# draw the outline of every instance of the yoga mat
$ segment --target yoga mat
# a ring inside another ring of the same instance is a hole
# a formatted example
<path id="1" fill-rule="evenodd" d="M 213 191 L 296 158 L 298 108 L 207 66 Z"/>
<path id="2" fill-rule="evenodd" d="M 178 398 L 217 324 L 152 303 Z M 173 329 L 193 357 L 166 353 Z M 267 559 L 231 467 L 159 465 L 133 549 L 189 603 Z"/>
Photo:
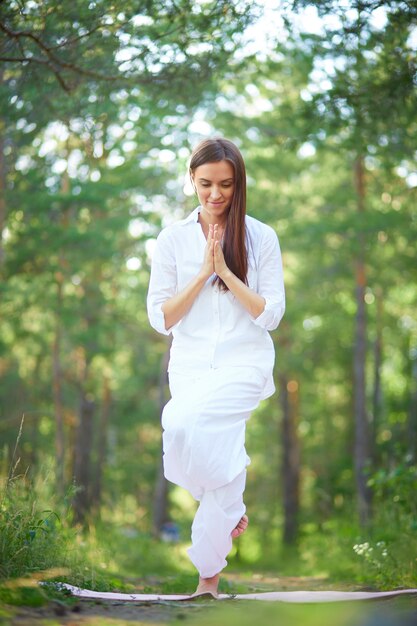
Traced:
<path id="1" fill-rule="evenodd" d="M 219 594 L 219 600 L 225 600 L 230 599 L 239 600 L 277 601 L 291 603 L 310 603 L 367 600 L 383 598 L 408 594 L 417 594 L 417 589 L 403 589 L 389 591 L 371 592 L 353 591 L 349 592 L 343 591 L 291 591 L 269 592 L 261 592 L 245 594 Z M 90 599 L 116 600 L 141 602 L 180 601 L 194 600 L 190 595 L 142 594 L 136 594 L 109 592 L 102 592 L 83 589 L 64 583 L 59 583 L 60 587 L 69 590 L 73 595 L 81 598 Z"/>

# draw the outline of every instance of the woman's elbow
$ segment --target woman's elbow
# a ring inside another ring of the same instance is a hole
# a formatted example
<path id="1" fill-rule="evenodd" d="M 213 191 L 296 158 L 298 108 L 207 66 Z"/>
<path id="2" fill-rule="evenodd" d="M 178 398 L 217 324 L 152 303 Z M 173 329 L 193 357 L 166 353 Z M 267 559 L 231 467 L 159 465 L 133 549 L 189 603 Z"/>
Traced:
<path id="1" fill-rule="evenodd" d="M 252 307 L 251 314 L 254 319 L 258 318 L 264 313 L 266 305 L 266 300 L 262 296 L 262 302 L 260 302 L 256 303 L 256 305 Z"/>
<path id="2" fill-rule="evenodd" d="M 165 335 L 169 335 L 171 331 L 166 319 L 166 315 L 163 311 L 163 306 L 153 303 L 148 303 L 148 316 L 150 324 L 158 333 Z"/>
<path id="3" fill-rule="evenodd" d="M 285 305 L 284 305 L 274 312 L 271 328 L 268 328 L 268 330 L 276 330 L 278 327 L 283 317 L 285 310 Z"/>
<path id="4" fill-rule="evenodd" d="M 276 307 L 266 306 L 264 313 L 259 321 L 264 328 L 268 331 L 274 331 L 279 325 L 284 314 L 285 307 L 283 306 Z"/>
<path id="5" fill-rule="evenodd" d="M 173 325 L 170 320 L 169 311 L 167 311 L 166 302 L 164 302 L 161 306 L 161 311 L 163 318 L 164 328 L 168 333 L 170 329 Z"/>

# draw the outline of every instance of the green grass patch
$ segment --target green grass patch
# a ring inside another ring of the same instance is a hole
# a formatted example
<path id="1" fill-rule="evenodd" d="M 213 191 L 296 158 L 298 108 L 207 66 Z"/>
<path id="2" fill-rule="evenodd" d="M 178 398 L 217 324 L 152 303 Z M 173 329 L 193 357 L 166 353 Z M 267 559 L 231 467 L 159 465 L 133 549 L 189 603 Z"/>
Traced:
<path id="1" fill-rule="evenodd" d="M 263 544 L 257 529 L 252 528 L 240 540 L 240 546 L 238 557 L 229 559 L 232 569 L 243 573 L 249 570 L 253 572 L 273 572 L 278 577 L 311 577 L 323 580 L 323 586 L 352 585 L 358 588 L 365 586 L 383 590 L 392 588 L 417 586 L 417 535 L 412 529 L 408 515 L 400 516 L 396 513 L 394 522 L 390 511 L 381 506 L 375 513 L 373 524 L 367 530 L 361 529 L 353 522 L 354 515 L 339 516 L 322 523 L 320 527 L 313 523 L 305 524 L 301 527 L 299 542 L 293 546 L 284 546 L 278 536 L 270 537 L 267 545 Z"/>
<path id="2" fill-rule="evenodd" d="M 73 490 L 60 499 L 54 491 L 53 472 L 44 468 L 39 474 L 29 477 L 28 473 L 8 476 L 0 485 L 0 601 L 9 604 L 26 604 L 35 606 L 59 591 L 51 586 L 35 590 L 39 581 L 67 582 L 80 587 L 103 591 L 166 593 L 187 593 L 195 590 L 198 577 L 186 554 L 187 542 L 165 543 L 147 533 L 133 522 L 131 508 L 126 508 L 129 514 L 124 515 L 123 497 L 117 507 L 102 507 L 100 523 L 93 520 L 85 530 L 73 525 L 71 509 Z M 255 524 L 236 542 L 229 558 L 228 574 L 236 572 L 240 575 L 234 581 L 232 575 L 221 578 L 220 592 L 233 594 L 253 591 L 256 574 L 270 573 L 271 585 L 261 584 L 260 590 L 291 588 L 288 581 L 292 576 L 296 589 L 340 589 L 417 587 L 417 537 L 415 531 L 414 509 L 384 506 L 382 499 L 375 511 L 374 523 L 365 531 L 358 528 L 352 512 L 322 522 L 320 527 L 312 522 L 302 524 L 298 544 L 293 547 L 282 546 L 279 527 L 272 528 L 266 539 Z M 189 527 L 186 523 L 182 535 L 185 540 L 189 537 Z M 7 585 L 10 580 L 19 580 L 15 587 Z"/>
<path id="3" fill-rule="evenodd" d="M 266 626 L 321 626 L 325 625 L 346 626 L 374 626 L 381 624 L 392 626 L 402 623 L 411 625 L 416 615 L 416 603 L 410 600 L 399 602 L 385 603 L 344 602 L 308 604 L 289 604 L 277 602 L 237 601 L 225 601 L 209 607 L 194 617 L 192 626 L 252 626 L 257 623 Z"/>

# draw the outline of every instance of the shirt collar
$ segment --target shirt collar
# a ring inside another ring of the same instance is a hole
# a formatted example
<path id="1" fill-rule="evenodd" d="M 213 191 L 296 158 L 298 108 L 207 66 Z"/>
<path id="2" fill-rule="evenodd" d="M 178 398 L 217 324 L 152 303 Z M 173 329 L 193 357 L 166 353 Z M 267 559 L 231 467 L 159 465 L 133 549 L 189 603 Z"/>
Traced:
<path id="1" fill-rule="evenodd" d="M 201 206 L 199 205 L 188 215 L 189 216 L 185 218 L 180 222 L 184 225 L 193 222 L 197 223 L 198 221 L 198 217 L 200 212 Z"/>

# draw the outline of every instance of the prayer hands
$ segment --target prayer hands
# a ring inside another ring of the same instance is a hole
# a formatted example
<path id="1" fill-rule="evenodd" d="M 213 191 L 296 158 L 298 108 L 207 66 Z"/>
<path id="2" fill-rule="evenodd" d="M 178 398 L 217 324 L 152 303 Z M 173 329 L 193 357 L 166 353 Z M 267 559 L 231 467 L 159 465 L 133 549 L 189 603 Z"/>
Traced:
<path id="1" fill-rule="evenodd" d="M 214 246 L 213 231 L 213 227 L 210 223 L 207 239 L 206 247 L 205 247 L 203 263 L 201 270 L 201 272 L 206 280 L 214 273 L 214 265 L 213 252 Z"/>
<path id="2" fill-rule="evenodd" d="M 214 248 L 213 252 L 214 266 L 214 270 L 217 275 L 221 278 L 228 269 L 227 265 L 226 265 L 221 244 L 221 239 L 217 223 L 213 228 L 213 234 Z"/>
<path id="3" fill-rule="evenodd" d="M 206 278 L 209 278 L 215 272 L 220 278 L 228 269 L 224 259 L 223 251 L 221 245 L 221 237 L 218 225 L 209 224 L 209 228 L 204 256 L 203 265 L 201 271 Z"/>

